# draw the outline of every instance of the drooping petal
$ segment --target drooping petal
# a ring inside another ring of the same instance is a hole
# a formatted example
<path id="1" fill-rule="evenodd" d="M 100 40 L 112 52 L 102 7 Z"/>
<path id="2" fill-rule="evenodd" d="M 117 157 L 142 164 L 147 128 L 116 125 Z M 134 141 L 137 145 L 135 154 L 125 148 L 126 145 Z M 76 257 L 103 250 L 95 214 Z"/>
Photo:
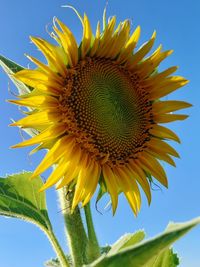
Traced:
<path id="1" fill-rule="evenodd" d="M 180 139 L 179 138 L 174 132 L 167 128 L 163 126 L 155 124 L 152 129 L 151 128 L 149 132 L 153 135 L 153 136 L 165 139 L 168 139 L 173 140 L 179 143 L 180 143 Z"/>
<path id="2" fill-rule="evenodd" d="M 51 126 L 42 132 L 28 140 L 26 140 L 16 145 L 12 146 L 12 148 L 16 148 L 28 146 L 34 145 L 40 143 L 46 142 L 52 139 L 56 139 L 57 137 L 61 135 L 65 132 L 66 128 L 65 124 L 59 124 Z"/>
<path id="3" fill-rule="evenodd" d="M 135 160 L 131 160 L 129 163 L 128 167 L 130 170 L 130 174 L 132 178 L 137 180 L 138 184 L 139 183 L 143 190 L 147 198 L 149 204 L 150 206 L 151 200 L 151 192 L 149 183 L 146 178 L 146 176 L 144 172 L 134 161 Z"/>
<path id="4" fill-rule="evenodd" d="M 118 186 L 116 178 L 113 173 L 111 169 L 107 165 L 103 165 L 102 169 L 103 173 L 103 176 L 109 193 L 112 201 L 112 206 L 113 214 L 115 213 L 118 203 Z"/>
<path id="5" fill-rule="evenodd" d="M 69 155 L 72 150 L 74 145 L 73 139 L 72 138 L 68 136 L 65 136 L 61 138 L 57 140 L 57 141 L 53 146 L 47 153 L 43 160 L 42 161 L 38 166 L 32 175 L 32 179 L 33 178 L 39 175 L 47 169 L 54 164 L 58 162 L 59 159 L 63 157 L 64 153 L 66 156 L 66 151 L 67 151 Z"/>
<path id="6" fill-rule="evenodd" d="M 84 206 L 89 202 L 95 191 L 97 187 L 99 181 L 101 169 L 100 171 L 100 165 L 99 167 L 98 163 L 94 162 L 94 165 L 93 170 L 90 177 L 88 177 L 88 183 L 86 184 L 83 198 L 83 206 Z"/>
<path id="7" fill-rule="evenodd" d="M 176 150 L 171 146 L 167 143 L 163 141 L 160 139 L 156 138 L 152 138 L 148 144 L 148 146 L 153 146 L 162 151 L 167 153 L 168 154 L 172 155 L 172 156 L 180 158 L 178 157 L 180 157 Z"/>
<path id="8" fill-rule="evenodd" d="M 156 158 L 160 160 L 162 160 L 175 167 L 176 167 L 176 165 L 173 159 L 166 153 L 161 150 L 163 149 L 158 149 L 158 148 L 153 146 L 149 146 L 149 150 L 146 150 L 146 152 L 150 154 L 150 155 L 155 157 Z"/>
<path id="9" fill-rule="evenodd" d="M 57 27 L 54 27 L 54 29 L 59 38 L 63 48 L 67 56 L 68 62 L 70 66 L 74 66 L 77 64 L 78 60 L 78 47 L 75 38 L 69 28 L 56 18 L 55 17 L 55 22 L 57 22 L 63 32 L 59 31 Z"/>
<path id="10" fill-rule="evenodd" d="M 141 204 L 141 198 L 137 183 L 136 184 L 135 180 L 130 178 L 128 173 L 126 173 L 126 170 L 121 168 L 115 168 L 115 172 L 117 173 L 118 181 L 119 185 L 122 189 L 130 204 L 136 216 L 138 212 L 139 212 Z"/>
<path id="11" fill-rule="evenodd" d="M 57 73 L 59 73 L 64 77 L 66 76 L 67 72 L 66 66 L 65 65 L 67 61 L 66 57 L 65 56 L 62 52 L 61 48 L 54 46 L 41 38 L 31 37 L 31 41 L 40 49 L 45 56 L 48 62 L 50 68 Z M 62 53 L 62 57 L 61 55 Z"/>
<path id="12" fill-rule="evenodd" d="M 143 152 L 143 154 L 139 156 L 139 159 L 137 160 L 135 160 L 138 164 L 140 166 L 146 171 L 151 174 L 162 184 L 166 187 L 168 187 L 168 183 L 167 179 L 166 174 L 163 168 L 160 164 L 156 159 L 145 152 Z"/>

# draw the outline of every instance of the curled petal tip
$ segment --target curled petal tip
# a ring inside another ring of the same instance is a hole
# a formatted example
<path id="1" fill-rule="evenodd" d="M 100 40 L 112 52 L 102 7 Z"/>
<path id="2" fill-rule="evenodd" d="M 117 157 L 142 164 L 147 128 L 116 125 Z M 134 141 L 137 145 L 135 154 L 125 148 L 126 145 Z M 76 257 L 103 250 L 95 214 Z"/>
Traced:
<path id="1" fill-rule="evenodd" d="M 157 34 L 155 29 L 152 35 L 151 39 L 155 39 L 156 38 L 156 34 Z"/>
<path id="2" fill-rule="evenodd" d="M 8 125 L 10 126 L 17 126 L 19 125 L 15 122 L 10 124 Z"/>

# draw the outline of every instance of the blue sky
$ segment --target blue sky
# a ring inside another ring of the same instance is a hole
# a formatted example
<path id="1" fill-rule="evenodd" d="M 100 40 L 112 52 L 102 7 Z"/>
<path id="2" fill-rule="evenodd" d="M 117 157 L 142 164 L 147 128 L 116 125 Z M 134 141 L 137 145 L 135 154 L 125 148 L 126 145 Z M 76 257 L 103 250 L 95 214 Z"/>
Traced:
<path id="1" fill-rule="evenodd" d="M 112 217 L 111 211 L 106 213 L 103 209 L 105 201 L 100 204 L 99 209 L 103 212 L 103 216 L 95 210 L 94 204 L 92 205 L 96 229 L 101 245 L 115 242 L 124 232 L 133 232 L 138 229 L 145 229 L 148 238 L 160 232 L 165 228 L 169 221 L 184 221 L 200 215 L 200 194 L 199 155 L 200 146 L 199 137 L 200 125 L 199 121 L 200 113 L 200 92 L 199 88 L 200 80 L 199 70 L 200 54 L 199 50 L 200 44 L 200 19 L 199 15 L 200 5 L 199 1 L 173 0 L 164 1 L 156 0 L 125 1 L 109 0 L 108 15 L 117 15 L 118 21 L 128 18 L 132 19 L 134 29 L 139 24 L 142 29 L 140 44 L 151 36 L 153 30 L 157 29 L 157 39 L 154 49 L 162 42 L 164 49 L 174 49 L 174 53 L 161 65 L 161 69 L 174 65 L 180 66 L 177 73 L 189 79 L 190 84 L 171 95 L 167 99 L 181 99 L 192 103 L 194 107 L 186 111 L 191 117 L 184 122 L 171 123 L 170 128 L 177 132 L 182 141 L 181 145 L 173 144 L 182 157 L 176 161 L 177 169 L 164 164 L 169 180 L 169 189 L 154 190 L 152 205 L 148 207 L 145 198 L 138 219 L 134 217 L 125 199 L 121 196 L 116 216 Z M 53 16 L 57 16 L 69 26 L 80 41 L 82 31 L 80 23 L 72 11 L 60 6 L 66 4 L 72 4 L 82 13 L 86 11 L 93 26 L 96 25 L 97 20 L 101 19 L 105 1 L 75 0 L 68 1 L 64 0 L 49 1 L 1 0 L 0 32 L 1 36 L 0 47 L 0 53 L 24 66 L 28 66 L 29 62 L 22 54 L 27 53 L 41 58 L 40 54 L 29 40 L 29 35 L 38 36 L 49 39 L 45 26 L 51 29 Z M 0 267 L 40 267 L 44 261 L 54 256 L 54 252 L 42 232 L 34 226 L 14 219 L 0 218 Z M 8 147 L 20 141 L 19 130 L 7 126 L 10 122 L 10 118 L 18 119 L 20 115 L 16 107 L 4 101 L 12 97 L 8 91 L 8 87 L 15 93 L 15 87 L 10 83 L 8 84 L 8 77 L 0 70 L 0 86 L 1 92 L 0 96 L 1 110 L 0 128 L 1 142 L 1 163 L 0 176 L 4 176 L 9 173 L 19 172 L 23 170 L 33 170 L 42 157 L 43 153 L 30 157 L 26 156 L 31 149 L 12 150 Z M 176 243 L 175 248 L 181 258 L 181 267 L 200 267 L 200 247 L 199 243 L 200 233 L 200 226 L 191 232 L 185 237 Z M 55 231 L 63 244 L 66 248 L 61 216 L 57 203 L 55 189 L 50 189 L 47 193 L 48 206 L 50 211 L 50 216 L 54 225 Z"/>

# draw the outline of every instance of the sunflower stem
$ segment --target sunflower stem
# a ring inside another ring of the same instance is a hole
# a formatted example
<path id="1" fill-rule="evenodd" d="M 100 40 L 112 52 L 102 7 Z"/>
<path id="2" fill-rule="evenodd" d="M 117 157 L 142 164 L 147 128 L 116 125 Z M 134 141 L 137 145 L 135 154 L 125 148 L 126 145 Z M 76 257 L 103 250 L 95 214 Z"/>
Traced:
<path id="1" fill-rule="evenodd" d="M 91 210 L 90 205 L 90 201 L 84 208 L 86 220 L 88 236 L 88 245 L 87 254 L 89 262 L 90 263 L 96 259 L 100 256 L 100 249 L 97 238 L 93 222 Z"/>
<path id="2" fill-rule="evenodd" d="M 72 214 L 71 209 L 73 194 L 74 193 L 66 191 L 68 190 L 65 187 L 59 190 L 58 189 L 59 198 L 63 216 L 64 218 L 66 230 L 66 236 L 67 234 L 69 248 L 73 263 L 73 267 L 80 267 L 83 265 L 88 263 L 86 252 L 88 243 L 87 235 L 86 234 L 82 220 L 80 211 L 79 207 L 76 207 Z"/>
<path id="3" fill-rule="evenodd" d="M 53 232 L 54 231 L 48 231 L 47 235 L 56 253 L 60 263 L 62 267 L 70 267 L 70 266 L 64 253 L 56 237 Z"/>

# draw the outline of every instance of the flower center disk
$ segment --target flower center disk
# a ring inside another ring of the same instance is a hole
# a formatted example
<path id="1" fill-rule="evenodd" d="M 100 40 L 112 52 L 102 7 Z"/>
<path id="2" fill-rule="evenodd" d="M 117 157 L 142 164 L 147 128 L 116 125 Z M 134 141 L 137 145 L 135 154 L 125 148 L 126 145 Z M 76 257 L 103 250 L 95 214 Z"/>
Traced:
<path id="1" fill-rule="evenodd" d="M 139 76 L 128 71 L 122 66 L 117 65 L 112 61 L 108 59 L 88 58 L 80 62 L 69 75 L 66 80 L 66 87 L 62 99 L 62 108 L 68 110 L 67 117 L 70 122 L 68 132 L 77 135 L 76 141 L 81 144 L 81 147 L 87 149 L 89 153 L 93 153 L 97 159 L 106 157 L 114 164 L 118 163 L 123 164 L 131 157 L 137 157 L 137 152 L 141 151 L 149 137 L 149 130 L 152 123 L 151 104 L 148 98 L 148 93 L 141 87 Z"/>

